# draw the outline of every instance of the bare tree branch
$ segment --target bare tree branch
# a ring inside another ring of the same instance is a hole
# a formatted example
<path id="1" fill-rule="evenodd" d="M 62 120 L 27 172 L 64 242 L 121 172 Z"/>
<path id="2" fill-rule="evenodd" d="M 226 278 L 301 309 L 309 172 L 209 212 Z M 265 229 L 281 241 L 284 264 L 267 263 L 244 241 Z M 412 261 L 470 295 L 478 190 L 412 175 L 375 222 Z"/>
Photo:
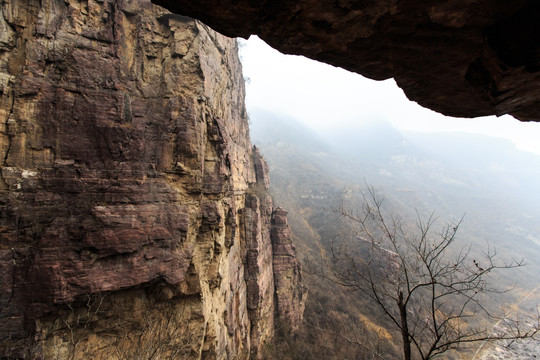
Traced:
<path id="1" fill-rule="evenodd" d="M 518 317 L 511 319 L 508 314 L 498 314 L 488 307 L 482 297 L 487 294 L 500 294 L 511 290 L 490 287 L 489 277 L 496 271 L 507 270 L 524 266 L 524 261 L 513 259 L 507 262 L 498 260 L 496 250 L 488 245 L 479 257 L 472 257 L 471 244 L 455 250 L 455 241 L 464 216 L 454 223 L 445 224 L 438 233 L 434 229 L 438 220 L 433 212 L 425 219 L 416 210 L 416 223 L 414 228 L 407 227 L 399 216 L 384 213 L 384 199 L 370 186 L 362 196 L 364 201 L 361 211 L 357 212 L 348 209 L 342 204 L 332 210 L 354 226 L 353 237 L 336 236 L 332 239 L 329 258 L 319 275 L 339 285 L 362 293 L 375 302 L 395 327 L 401 332 L 404 360 L 416 358 L 424 360 L 431 359 L 450 350 L 472 343 L 533 338 L 537 335 L 540 329 L 540 318 L 537 314 L 533 324 L 527 327 L 525 322 Z M 487 325 L 504 321 L 508 330 L 503 334 L 494 334 Z"/>

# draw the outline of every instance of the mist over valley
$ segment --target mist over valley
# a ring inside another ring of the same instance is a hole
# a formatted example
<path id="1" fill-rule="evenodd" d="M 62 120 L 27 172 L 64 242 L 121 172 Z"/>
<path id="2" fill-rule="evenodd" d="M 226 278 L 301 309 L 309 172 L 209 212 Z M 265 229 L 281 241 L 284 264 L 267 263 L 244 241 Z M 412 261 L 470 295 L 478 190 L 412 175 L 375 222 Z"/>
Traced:
<path id="1" fill-rule="evenodd" d="M 493 249 L 501 260 L 522 259 L 528 265 L 492 276 L 496 286 L 513 291 L 490 298 L 488 302 L 504 309 L 518 308 L 534 316 L 540 293 L 537 288 L 540 276 L 540 155 L 518 150 L 510 140 L 474 134 L 401 132 L 382 119 L 360 120 L 357 126 L 345 129 L 338 128 L 322 133 L 311 130 L 295 119 L 258 109 L 250 111 L 251 137 L 269 163 L 272 195 L 289 213 L 288 218 L 294 234 L 299 256 L 308 268 L 321 251 L 327 251 L 333 238 L 347 226 L 331 209 L 343 204 L 354 209 L 361 209 L 366 186 L 372 186 L 383 196 L 388 209 L 413 225 L 417 216 L 427 217 L 432 214 L 443 223 L 463 220 L 456 241 L 458 249 L 471 245 L 472 253 L 480 256 L 488 248 Z M 390 327 L 381 322 L 377 311 L 356 293 L 342 292 L 309 273 L 306 277 L 310 293 L 305 315 L 305 325 L 312 333 L 322 332 L 326 336 L 336 328 L 352 327 L 347 332 L 359 332 L 358 327 L 368 334 L 380 325 L 387 332 Z M 364 349 L 355 349 L 337 340 L 336 344 L 325 349 L 328 359 L 337 353 L 350 359 L 355 352 L 370 357 Z M 512 348 L 502 351 L 508 358 L 525 359 L 537 350 L 529 345 L 513 352 Z M 384 351 L 390 355 L 394 350 L 389 340 Z M 490 346 L 482 346 L 486 356 L 495 351 Z M 355 316 L 355 312 L 361 313 L 362 320 Z M 483 352 L 479 351 L 476 355 L 479 360 Z"/>

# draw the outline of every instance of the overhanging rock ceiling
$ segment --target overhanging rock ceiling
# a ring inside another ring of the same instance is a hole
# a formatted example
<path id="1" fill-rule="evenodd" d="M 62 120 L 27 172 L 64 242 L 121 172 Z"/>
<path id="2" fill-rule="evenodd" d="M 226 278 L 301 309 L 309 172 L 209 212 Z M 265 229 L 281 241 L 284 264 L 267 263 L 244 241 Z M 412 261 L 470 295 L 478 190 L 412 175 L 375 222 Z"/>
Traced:
<path id="1" fill-rule="evenodd" d="M 521 120 L 540 121 L 540 2 L 531 0 L 447 0 L 443 1 L 353 0 L 197 0 L 152 0 L 175 13 L 199 19 L 225 35 L 246 38 L 253 34 L 258 35 L 273 47 L 284 53 L 302 55 L 356 72 L 370 78 L 380 80 L 393 77 L 409 98 L 426 107 L 447 115 L 459 117 L 511 114 Z"/>

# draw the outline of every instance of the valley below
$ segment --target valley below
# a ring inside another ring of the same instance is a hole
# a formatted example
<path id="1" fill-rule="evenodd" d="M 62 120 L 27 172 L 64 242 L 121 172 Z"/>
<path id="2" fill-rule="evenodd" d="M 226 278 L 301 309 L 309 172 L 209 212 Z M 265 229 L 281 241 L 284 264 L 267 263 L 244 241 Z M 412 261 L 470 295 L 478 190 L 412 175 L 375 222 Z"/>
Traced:
<path id="1" fill-rule="evenodd" d="M 455 133 L 447 134 L 401 133 L 385 122 L 359 121 L 358 128 L 319 134 L 305 127 L 298 121 L 262 110 L 254 110 L 250 114 L 252 140 L 269 162 L 272 195 L 289 213 L 289 221 L 293 231 L 298 253 L 304 265 L 309 294 L 305 312 L 301 341 L 296 358 L 308 358 L 313 347 L 326 359 L 336 358 L 361 359 L 399 358 L 400 338 L 374 304 L 357 292 L 351 292 L 325 281 L 311 271 L 323 254 L 327 253 L 336 234 L 349 230 L 346 223 L 332 210 L 344 204 L 348 208 L 361 209 L 366 188 L 372 186 L 385 198 L 385 204 L 391 213 L 397 214 L 409 223 L 414 223 L 416 216 L 426 217 L 432 214 L 442 222 L 455 222 L 464 217 L 456 239 L 456 249 L 471 246 L 471 252 L 479 257 L 488 247 L 502 261 L 523 260 L 525 266 L 492 274 L 492 286 L 510 291 L 485 298 L 487 303 L 512 317 L 517 313 L 534 318 L 540 295 L 536 288 L 540 278 L 540 248 L 536 235 L 540 233 L 540 170 L 540 157 L 518 150 L 509 141 L 485 136 Z M 446 359 L 532 359 L 539 353 L 538 342 L 527 340 L 508 343 L 486 344 L 476 343 L 460 351 L 451 351 L 444 355 Z"/>

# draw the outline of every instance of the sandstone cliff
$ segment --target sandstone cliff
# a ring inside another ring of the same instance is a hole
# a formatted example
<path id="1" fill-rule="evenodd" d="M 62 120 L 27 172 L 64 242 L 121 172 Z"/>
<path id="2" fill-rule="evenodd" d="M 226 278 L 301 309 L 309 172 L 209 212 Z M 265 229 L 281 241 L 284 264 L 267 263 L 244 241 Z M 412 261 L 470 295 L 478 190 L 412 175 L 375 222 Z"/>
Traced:
<path id="1" fill-rule="evenodd" d="M 272 199 L 265 193 L 268 186 L 267 165 L 250 143 L 244 100 L 244 86 L 235 40 L 223 37 L 197 21 L 171 14 L 145 0 L 32 0 L 26 1 L 0 0 L 0 275 L 0 355 L 54 358 L 150 358 L 150 353 L 171 358 L 259 358 L 263 344 L 273 337 L 274 319 L 287 322 L 293 330 L 302 316 L 304 296 L 299 266 L 287 231 L 283 211 L 273 209 Z"/>

